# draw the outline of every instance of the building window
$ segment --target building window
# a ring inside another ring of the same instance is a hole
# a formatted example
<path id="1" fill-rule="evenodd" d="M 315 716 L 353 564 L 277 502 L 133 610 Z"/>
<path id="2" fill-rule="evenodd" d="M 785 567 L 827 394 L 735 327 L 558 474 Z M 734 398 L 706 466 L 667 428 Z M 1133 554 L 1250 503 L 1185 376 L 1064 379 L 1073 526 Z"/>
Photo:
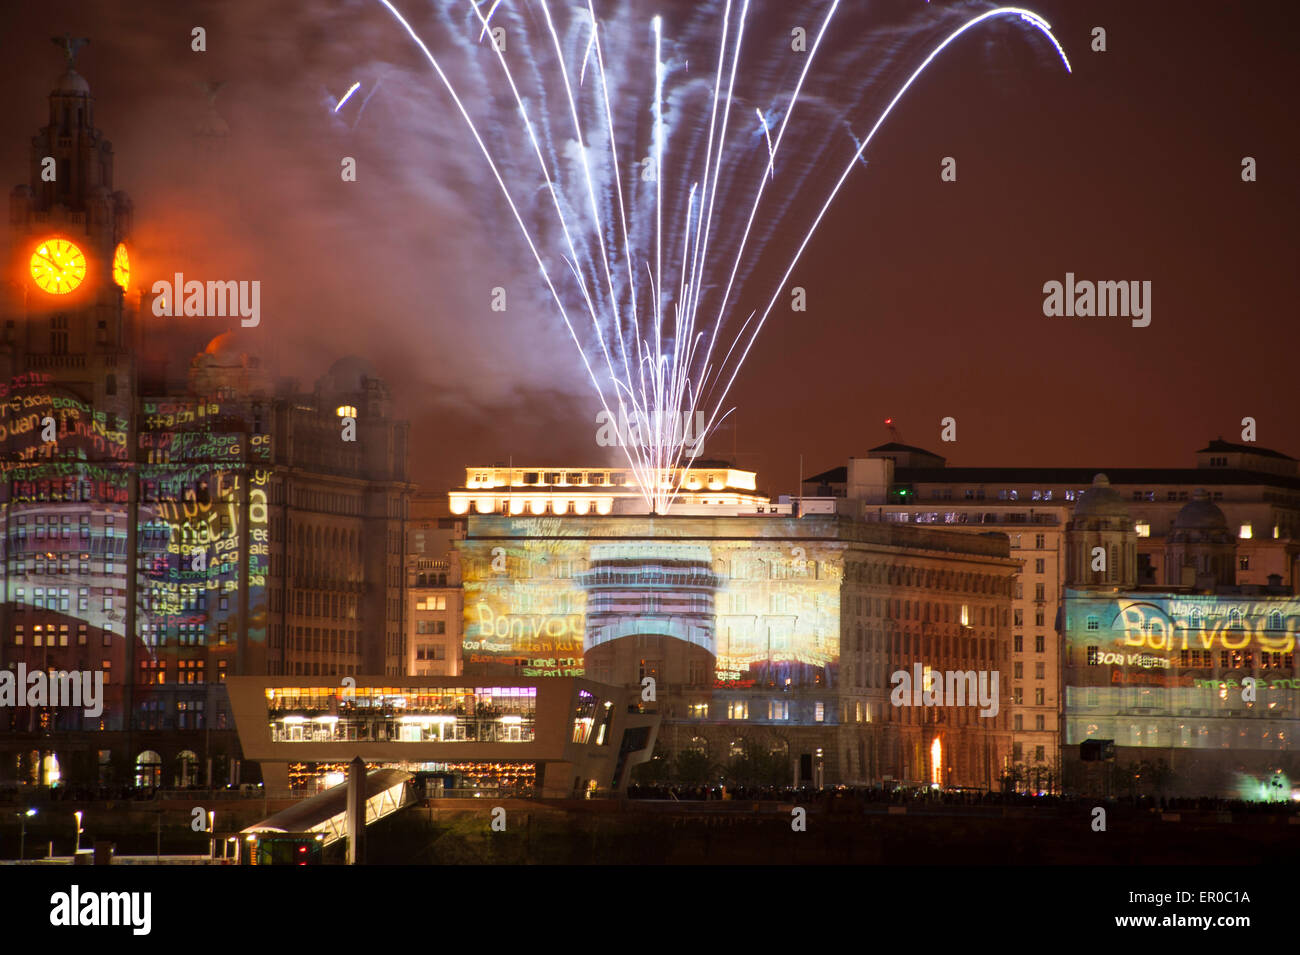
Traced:
<path id="1" fill-rule="evenodd" d="M 1253 535 L 1253 527 L 1251 523 L 1246 523 L 1239 526 L 1239 537 L 1242 539 L 1252 539 Z"/>
<path id="2" fill-rule="evenodd" d="M 1045 729 L 1045 716 L 1040 714 L 1035 717 L 1035 729 L 1040 731 Z"/>
<path id="3" fill-rule="evenodd" d="M 817 701 L 814 705 L 814 718 L 816 722 L 820 722 L 824 721 L 825 708 L 823 702 Z"/>
<path id="4" fill-rule="evenodd" d="M 56 315 L 50 319 L 50 325 L 51 355 L 66 355 L 68 348 L 68 320 L 66 315 Z M 65 181 L 65 192 L 67 184 Z"/>
<path id="5" fill-rule="evenodd" d="M 1045 689 L 1041 687 L 1035 688 L 1035 705 L 1044 705 L 1045 701 Z"/>
<path id="6" fill-rule="evenodd" d="M 738 700 L 733 700 L 728 702 L 728 719 L 739 720 L 743 720 L 748 718 L 748 706 L 746 701 Z"/>
<path id="7" fill-rule="evenodd" d="M 1023 635 L 1019 634 L 1015 634 L 1013 637 L 1013 651 L 1018 653 L 1023 651 Z"/>
<path id="8" fill-rule="evenodd" d="M 1045 549 L 1045 534 L 1037 534 L 1035 538 L 1035 549 Z"/>
<path id="9" fill-rule="evenodd" d="M 1019 679 L 1023 678 L 1023 663 L 1018 661 L 1013 664 L 1013 678 Z"/>
<path id="10" fill-rule="evenodd" d="M 1045 559 L 1040 558 L 1035 560 L 1035 572 L 1039 574 L 1045 573 Z"/>

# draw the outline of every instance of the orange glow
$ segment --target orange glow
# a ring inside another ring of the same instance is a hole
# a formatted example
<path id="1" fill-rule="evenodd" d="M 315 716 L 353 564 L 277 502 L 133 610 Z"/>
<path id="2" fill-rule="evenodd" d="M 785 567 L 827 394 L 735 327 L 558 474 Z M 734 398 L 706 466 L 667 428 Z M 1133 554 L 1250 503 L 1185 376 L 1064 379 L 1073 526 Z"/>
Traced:
<path id="1" fill-rule="evenodd" d="M 940 740 L 937 736 L 932 743 L 931 750 L 932 772 L 932 783 L 936 785 L 942 785 L 942 748 Z"/>
<path id="2" fill-rule="evenodd" d="M 128 252 L 124 243 L 118 243 L 114 255 L 112 272 L 114 281 L 125 291 L 129 290 L 130 266 Z"/>
<path id="3" fill-rule="evenodd" d="M 86 260 L 80 249 L 70 241 L 60 238 L 49 238 L 40 243 L 32 255 L 30 263 L 31 274 L 38 287 L 50 294 L 60 295 L 70 293 L 80 285 L 86 275 Z"/>

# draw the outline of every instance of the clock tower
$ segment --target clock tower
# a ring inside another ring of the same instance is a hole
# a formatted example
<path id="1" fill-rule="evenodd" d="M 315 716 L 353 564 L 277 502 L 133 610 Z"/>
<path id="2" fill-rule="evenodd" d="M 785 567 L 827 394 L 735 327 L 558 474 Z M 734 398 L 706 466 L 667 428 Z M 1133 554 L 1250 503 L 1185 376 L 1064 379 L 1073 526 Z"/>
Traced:
<path id="1" fill-rule="evenodd" d="M 6 383 L 44 381 L 76 396 L 95 409 L 129 419 L 134 388 L 133 342 L 141 297 L 130 276 L 132 205 L 126 193 L 113 190 L 113 146 L 94 125 L 94 100 L 87 82 L 74 68 L 76 54 L 89 41 L 68 37 L 54 40 L 65 51 L 66 69 L 49 95 L 49 122 L 32 138 L 28 183 L 15 186 L 10 195 L 11 255 L 6 267 L 10 284 L 0 331 L 0 375 Z"/>

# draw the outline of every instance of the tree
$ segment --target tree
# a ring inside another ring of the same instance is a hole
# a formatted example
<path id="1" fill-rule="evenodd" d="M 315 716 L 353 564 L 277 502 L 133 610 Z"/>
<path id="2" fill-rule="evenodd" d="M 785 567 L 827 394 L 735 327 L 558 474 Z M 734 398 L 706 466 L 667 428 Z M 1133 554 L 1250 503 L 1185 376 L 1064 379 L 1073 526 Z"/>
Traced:
<path id="1" fill-rule="evenodd" d="M 677 782 L 689 785 L 704 785 L 711 781 L 714 766 L 707 753 L 701 750 L 691 748 L 679 751 L 673 760 L 672 775 Z"/>
<path id="2" fill-rule="evenodd" d="M 727 781 L 735 785 L 754 785 L 777 786 L 785 784 L 790 770 L 785 757 L 771 752 L 750 741 L 746 740 L 740 753 L 733 756 L 723 768 L 723 774 Z"/>

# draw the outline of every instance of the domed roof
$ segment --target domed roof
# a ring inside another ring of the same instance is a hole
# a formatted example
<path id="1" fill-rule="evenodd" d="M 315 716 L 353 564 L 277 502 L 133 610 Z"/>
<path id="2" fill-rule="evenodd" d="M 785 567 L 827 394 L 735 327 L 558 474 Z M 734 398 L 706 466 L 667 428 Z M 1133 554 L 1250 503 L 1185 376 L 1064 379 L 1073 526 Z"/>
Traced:
<path id="1" fill-rule="evenodd" d="M 212 356 L 238 356 L 245 350 L 241 348 L 241 341 L 234 331 L 227 331 L 213 338 L 204 349 L 204 354 Z"/>
<path id="2" fill-rule="evenodd" d="M 356 392 L 364 390 L 366 379 L 379 379 L 372 365 L 366 360 L 356 356 L 349 356 L 335 361 L 324 377 L 321 384 L 334 391 L 341 392 Z"/>
<path id="3" fill-rule="evenodd" d="M 1198 489 L 1193 493 L 1191 501 L 1181 508 L 1174 520 L 1173 530 L 1205 530 L 1226 531 L 1228 527 L 1227 520 L 1221 509 L 1210 501 L 1209 493 L 1204 489 Z"/>
<path id="4" fill-rule="evenodd" d="M 69 69 L 58 81 L 53 93 L 74 93 L 86 95 L 90 93 L 88 82 L 78 73 L 74 70 Z"/>
<path id="5" fill-rule="evenodd" d="M 1100 473 L 1094 477 L 1092 486 L 1080 496 L 1074 510 L 1074 519 L 1089 517 L 1104 518 L 1108 517 L 1127 518 L 1129 514 L 1128 508 L 1121 494 L 1111 487 L 1107 475 Z"/>
<path id="6" fill-rule="evenodd" d="M 193 366 L 232 368 L 246 367 L 255 368 L 260 367 L 261 361 L 248 334 L 235 331 L 227 331 L 211 339 L 203 351 L 196 355 L 191 362 Z"/>

